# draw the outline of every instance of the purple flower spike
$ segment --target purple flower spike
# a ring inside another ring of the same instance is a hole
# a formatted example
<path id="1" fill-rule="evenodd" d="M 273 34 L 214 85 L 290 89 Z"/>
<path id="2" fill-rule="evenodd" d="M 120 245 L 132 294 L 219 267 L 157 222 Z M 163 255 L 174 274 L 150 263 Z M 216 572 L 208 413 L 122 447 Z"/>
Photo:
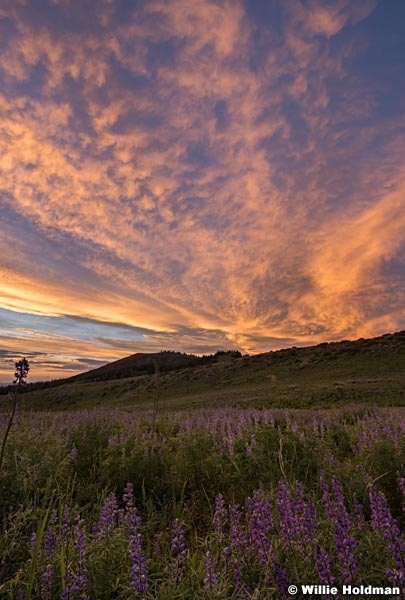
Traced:
<path id="1" fill-rule="evenodd" d="M 354 521 L 358 528 L 361 531 L 365 529 L 365 519 L 364 517 L 362 505 L 360 503 L 357 499 L 356 495 L 354 493 L 353 500 L 353 505 Z"/>
<path id="2" fill-rule="evenodd" d="M 83 529 L 84 520 L 77 518 L 74 528 L 74 543 L 77 553 L 77 557 L 74 565 L 70 568 L 66 578 L 67 584 L 61 595 L 61 599 L 65 600 L 73 598 L 77 598 L 81 600 L 89 600 L 89 596 L 87 593 L 89 583 L 86 565 L 86 540 L 84 528 Z"/>
<path id="3" fill-rule="evenodd" d="M 122 498 L 124 505 L 127 510 L 133 508 L 134 504 L 134 486 L 131 482 L 127 483 L 124 489 Z"/>
<path id="4" fill-rule="evenodd" d="M 230 506 L 230 527 L 231 553 L 232 557 L 230 563 L 233 568 L 236 586 L 236 587 L 241 595 L 245 587 L 243 581 L 240 558 L 245 552 L 249 542 L 246 530 L 241 523 L 242 515 L 239 504 L 234 504 Z"/>
<path id="5" fill-rule="evenodd" d="M 218 494 L 215 500 L 215 511 L 213 519 L 213 525 L 214 529 L 218 534 L 222 535 L 226 524 L 227 516 L 227 510 L 225 506 L 224 498 L 223 498 L 222 494 Z"/>
<path id="6" fill-rule="evenodd" d="M 120 526 L 124 524 L 124 523 L 128 523 L 132 531 L 134 527 L 136 531 L 140 524 L 140 517 L 138 516 L 134 498 L 134 487 L 132 483 L 127 483 L 123 491 L 122 499 L 123 501 L 124 507 L 117 510 L 118 525 Z"/>
<path id="7" fill-rule="evenodd" d="M 245 528 L 241 524 L 242 515 L 241 514 L 240 507 L 238 504 L 230 505 L 230 534 L 232 550 L 237 552 L 239 551 L 243 552 L 248 544 L 248 539 L 247 534 Z"/>
<path id="8" fill-rule="evenodd" d="M 342 486 L 337 479 L 333 476 L 332 485 L 332 492 L 324 480 L 321 478 L 321 487 L 323 491 L 323 500 L 327 515 L 334 525 L 334 538 L 340 564 L 345 584 L 350 584 L 357 585 L 361 583 L 357 562 L 354 554 L 358 543 L 354 537 L 350 534 L 351 522 L 345 505 Z"/>
<path id="9" fill-rule="evenodd" d="M 321 584 L 333 586 L 338 582 L 333 574 L 333 568 L 334 564 L 332 559 L 324 549 L 317 544 L 316 549 L 316 562 L 319 579 Z M 330 598 L 329 594 L 326 598 Z"/>
<path id="10" fill-rule="evenodd" d="M 115 527 L 118 510 L 117 502 L 115 494 L 112 491 L 107 497 L 104 502 L 101 508 L 98 522 L 95 527 L 93 533 L 97 533 L 102 536 L 106 536 L 112 532 Z"/>
<path id="11" fill-rule="evenodd" d="M 171 578 L 174 583 L 178 584 L 184 574 L 184 565 L 187 554 L 185 540 L 185 532 L 183 524 L 182 524 L 177 517 L 173 522 L 172 527 L 172 537 L 170 546 L 171 558 Z"/>
<path id="12" fill-rule="evenodd" d="M 31 560 L 33 556 L 35 548 L 37 536 L 35 532 L 33 532 L 30 537 L 28 543 L 29 553 L 31 558 L 29 559 Z"/>
<path id="13" fill-rule="evenodd" d="M 405 476 L 402 476 L 398 475 L 398 479 L 397 479 L 399 487 L 401 491 L 404 498 L 404 502 L 405 502 Z M 405 511 L 405 505 L 404 503 L 403 510 Z"/>
<path id="14" fill-rule="evenodd" d="M 218 583 L 218 579 L 215 570 L 215 566 L 214 559 L 211 553 L 208 550 L 205 556 L 205 567 L 204 586 L 204 590 L 208 593 L 216 587 Z"/>
<path id="15" fill-rule="evenodd" d="M 55 572 L 55 568 L 53 564 L 48 564 L 45 569 L 41 576 L 40 580 L 41 594 L 41 600 L 52 600 L 52 586 Z"/>
<path id="16" fill-rule="evenodd" d="M 239 594 L 242 594 L 244 589 L 243 577 L 242 574 L 241 565 L 239 559 L 235 558 L 234 557 L 231 561 L 234 573 L 236 589 L 239 591 Z"/>
<path id="17" fill-rule="evenodd" d="M 44 541 L 45 557 L 49 557 L 52 552 L 55 548 L 57 544 L 57 539 L 55 530 L 54 526 L 57 520 L 57 515 L 54 509 L 51 514 L 49 519 L 48 526 L 45 532 L 45 543 Z"/>
<path id="18" fill-rule="evenodd" d="M 289 489 L 285 480 L 279 481 L 278 496 L 278 509 L 280 520 L 280 528 L 282 537 L 287 547 L 295 546 L 300 554 L 304 557 L 308 554 L 308 546 L 312 545 L 316 532 L 316 512 L 315 507 L 311 499 L 307 499 L 302 484 L 297 483 L 294 495 Z"/>
<path id="19" fill-rule="evenodd" d="M 250 538 L 252 545 L 257 551 L 261 566 L 268 567 L 274 561 L 274 555 L 270 541 L 270 533 L 274 526 L 273 518 L 271 513 L 270 502 L 266 499 L 257 491 L 255 491 L 252 498 L 248 499 L 247 504 L 249 515 Z"/>
<path id="20" fill-rule="evenodd" d="M 373 484 L 370 488 L 370 501 L 372 524 L 374 529 L 381 532 L 384 538 L 388 543 L 388 550 L 394 559 L 395 565 L 395 570 L 389 569 L 385 572 L 390 582 L 398 584 L 402 586 L 405 584 L 405 544 L 401 537 L 401 533 L 397 521 L 391 514 L 387 500 L 383 493 L 377 491 Z"/>
<path id="21" fill-rule="evenodd" d="M 274 565 L 274 571 L 275 581 L 280 600 L 287 600 L 291 597 L 288 592 L 288 588 L 290 584 L 290 581 L 286 572 L 280 563 L 276 561 Z"/>
<path id="22" fill-rule="evenodd" d="M 71 516 L 69 508 L 67 505 L 64 505 L 63 512 L 61 528 L 61 535 L 63 542 L 67 542 L 71 526 Z"/>
<path id="23" fill-rule="evenodd" d="M 130 575 L 130 587 L 132 592 L 137 595 L 142 595 L 147 591 L 148 587 L 146 560 L 145 556 L 142 551 L 142 534 L 138 532 L 132 534 L 129 539 L 130 549 L 130 554 L 132 565 Z"/>

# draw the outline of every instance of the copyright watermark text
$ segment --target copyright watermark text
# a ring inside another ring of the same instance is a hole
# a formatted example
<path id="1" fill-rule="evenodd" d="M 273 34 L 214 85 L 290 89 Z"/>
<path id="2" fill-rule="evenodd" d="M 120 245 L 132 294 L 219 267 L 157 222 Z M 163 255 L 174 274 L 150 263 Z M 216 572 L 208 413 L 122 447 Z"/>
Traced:
<path id="1" fill-rule="evenodd" d="M 288 592 L 290 596 L 294 596 L 300 593 L 301 595 L 316 596 L 329 595 L 333 596 L 338 594 L 356 596 L 374 596 L 378 595 L 385 596 L 394 596 L 400 594 L 400 587 L 361 585 L 358 586 L 346 585 L 339 587 L 327 585 L 305 585 L 303 584 L 298 586 L 294 585 L 290 585 L 288 588 Z"/>

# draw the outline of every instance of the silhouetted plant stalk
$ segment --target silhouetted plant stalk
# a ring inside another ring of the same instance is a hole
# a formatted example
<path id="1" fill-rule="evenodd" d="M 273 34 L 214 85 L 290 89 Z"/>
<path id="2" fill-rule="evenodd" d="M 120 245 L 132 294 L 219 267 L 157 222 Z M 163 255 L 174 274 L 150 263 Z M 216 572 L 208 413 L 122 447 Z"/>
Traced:
<path id="1" fill-rule="evenodd" d="M 156 425 L 158 407 L 160 387 L 160 370 L 159 363 L 155 360 L 153 361 L 155 372 L 155 391 L 154 398 L 153 409 L 152 424 L 154 430 Z"/>
<path id="2" fill-rule="evenodd" d="M 29 370 L 29 364 L 26 357 L 15 363 L 15 378 L 13 382 L 14 386 L 13 392 L 8 393 L 12 400 L 12 410 L 10 415 L 8 421 L 2 444 L 0 458 L 0 470 L 2 465 L 7 441 L 12 425 L 15 415 L 18 399 L 20 388 L 25 385 Z"/>

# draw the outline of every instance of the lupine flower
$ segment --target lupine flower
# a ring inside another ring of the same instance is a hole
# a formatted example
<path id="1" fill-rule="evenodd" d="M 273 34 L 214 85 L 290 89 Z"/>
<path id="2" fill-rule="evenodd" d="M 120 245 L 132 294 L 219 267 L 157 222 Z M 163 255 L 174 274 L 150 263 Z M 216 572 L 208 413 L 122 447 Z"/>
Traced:
<path id="1" fill-rule="evenodd" d="M 278 590 L 279 598 L 285 599 L 289 597 L 287 589 L 290 582 L 286 573 L 282 566 L 275 558 L 274 552 L 270 540 L 270 533 L 274 526 L 274 521 L 271 512 L 269 501 L 263 498 L 260 492 L 255 492 L 252 497 L 248 500 L 247 504 L 249 515 L 250 535 L 252 544 L 255 548 L 258 554 L 261 566 L 266 569 L 266 581 L 269 586 L 274 582 Z"/>
<path id="2" fill-rule="evenodd" d="M 338 582 L 333 574 L 333 568 L 334 564 L 332 558 L 328 554 L 322 547 L 317 544 L 315 552 L 317 570 L 319 578 L 319 583 L 327 585 L 334 585 Z M 326 597 L 329 598 L 329 596 Z"/>
<path id="3" fill-rule="evenodd" d="M 248 539 L 247 534 L 245 528 L 241 524 L 241 520 L 242 516 L 241 514 L 240 507 L 237 503 L 230 506 L 230 534 L 232 550 L 234 551 L 244 551 L 248 544 Z"/>
<path id="4" fill-rule="evenodd" d="M 133 483 L 128 482 L 125 487 L 123 493 L 122 499 L 125 507 L 128 510 L 134 507 L 134 487 Z"/>
<path id="5" fill-rule="evenodd" d="M 61 537 L 64 542 L 66 542 L 67 541 L 70 530 L 71 524 L 71 516 L 70 511 L 67 505 L 64 505 L 63 512 L 61 527 Z"/>
<path id="6" fill-rule="evenodd" d="M 125 508 L 124 518 L 126 519 L 131 531 L 129 539 L 129 551 L 131 560 L 130 583 L 130 587 L 132 592 L 137 595 L 142 595 L 148 590 L 148 583 L 146 558 L 143 552 L 142 547 L 143 538 L 139 528 L 142 522 L 141 517 L 137 514 L 137 510 L 134 504 L 133 483 L 128 483 L 124 489 L 123 496 L 123 500 Z"/>
<path id="7" fill-rule="evenodd" d="M 54 526 L 57 520 L 57 515 L 55 509 L 51 514 L 49 520 L 48 526 L 46 530 L 45 529 L 44 542 L 45 556 L 48 558 L 56 546 L 57 542 L 56 532 L 55 531 Z"/>
<path id="8" fill-rule="evenodd" d="M 274 557 L 270 541 L 270 533 L 274 526 L 274 523 L 270 508 L 270 503 L 256 490 L 252 497 L 248 499 L 247 504 L 249 515 L 249 522 L 251 543 L 258 553 L 260 564 L 264 567 L 268 567 Z"/>
<path id="9" fill-rule="evenodd" d="M 230 506 L 230 529 L 231 551 L 232 557 L 230 562 L 233 568 L 235 578 L 236 586 L 241 594 L 244 587 L 240 561 L 240 557 L 245 551 L 248 545 L 248 537 L 245 529 L 241 523 L 242 516 L 239 504 L 234 504 Z"/>
<path id="10" fill-rule="evenodd" d="M 92 532 L 102 535 L 100 536 L 106 536 L 112 532 L 115 527 L 118 508 L 115 494 L 112 491 L 106 498 L 101 508 L 100 513 L 99 519 Z"/>
<path id="11" fill-rule="evenodd" d="M 218 579 L 215 571 L 215 567 L 214 558 L 211 553 L 207 550 L 205 557 L 205 566 L 204 587 L 204 591 L 209 592 L 218 585 Z"/>
<path id="12" fill-rule="evenodd" d="M 356 495 L 354 493 L 353 498 L 353 509 L 354 521 L 359 530 L 364 530 L 365 528 L 365 520 L 362 506 L 358 500 L 357 499 Z"/>
<path id="13" fill-rule="evenodd" d="M 139 527 L 141 520 L 136 509 L 134 501 L 134 487 L 132 483 L 127 483 L 124 489 L 122 498 L 124 505 L 124 509 L 120 509 L 117 511 L 118 515 L 118 521 L 121 526 L 125 522 L 127 522 L 132 530 L 134 528 L 136 529 Z"/>
<path id="14" fill-rule="evenodd" d="M 162 551 L 162 539 L 164 535 L 162 531 L 158 531 L 153 535 L 152 544 L 153 554 L 156 555 L 160 555 Z"/>
<path id="15" fill-rule="evenodd" d="M 329 487 L 321 476 L 321 488 L 323 491 L 323 500 L 327 515 L 334 525 L 334 538 L 340 564 L 345 584 L 360 584 L 361 580 L 359 576 L 358 566 L 354 553 L 358 543 L 354 537 L 350 535 L 351 522 L 345 506 L 342 487 L 337 479 L 333 476 L 332 485 L 332 492 Z"/>
<path id="16" fill-rule="evenodd" d="M 401 537 L 401 533 L 396 520 L 391 514 L 387 500 L 383 493 L 377 491 L 374 485 L 372 485 L 369 492 L 372 524 L 373 528 L 380 531 L 385 539 L 388 543 L 388 550 L 394 559 L 395 565 L 395 571 L 388 569 L 386 572 L 389 581 L 403 585 L 405 584 L 405 544 Z"/>
<path id="17" fill-rule="evenodd" d="M 278 490 L 278 509 L 280 520 L 280 530 L 285 544 L 289 547 L 294 543 L 302 557 L 308 554 L 308 546 L 312 544 L 315 535 L 316 529 L 315 523 L 316 517 L 315 507 L 311 499 L 305 499 L 304 489 L 301 483 L 296 483 L 295 498 L 284 480 L 280 480 Z"/>
<path id="18" fill-rule="evenodd" d="M 85 521 L 81 519 L 77 519 L 77 521 L 74 530 L 75 544 L 78 556 L 77 561 L 75 577 L 75 583 L 83 599 L 88 597 L 86 593 L 88 585 L 88 580 L 85 555 L 86 549 L 86 541 L 85 532 L 83 526 Z"/>
<path id="19" fill-rule="evenodd" d="M 222 560 L 223 560 L 225 564 L 228 564 L 230 559 L 232 555 L 232 551 L 231 547 L 227 546 L 225 547 L 224 547 L 221 553 Z"/>
<path id="20" fill-rule="evenodd" d="M 130 587 L 132 592 L 137 595 L 146 593 L 148 586 L 147 571 L 146 562 L 146 558 L 142 550 L 142 534 L 139 532 L 133 532 L 130 536 L 129 542 L 131 563 L 132 563 L 130 574 Z"/>
<path id="21" fill-rule="evenodd" d="M 61 598 L 63 600 L 71 599 L 73 597 L 79 598 L 81 600 L 90 600 L 87 591 L 89 582 L 87 573 L 85 551 L 86 553 L 86 539 L 83 527 L 84 523 L 83 519 L 77 518 L 74 528 L 74 543 L 77 553 L 77 557 L 74 565 L 70 568 L 66 578 L 66 586 L 62 593 Z"/>
<path id="22" fill-rule="evenodd" d="M 41 595 L 41 600 L 52 600 L 52 588 L 54 577 L 55 572 L 55 568 L 53 564 L 47 564 L 45 570 L 41 575 L 40 581 Z"/>
<path id="23" fill-rule="evenodd" d="M 172 527 L 172 537 L 170 546 L 171 560 L 171 578 L 173 582 L 178 583 L 181 579 L 183 575 L 185 559 L 186 557 L 185 532 L 184 527 L 177 517 L 173 522 Z"/>
<path id="24" fill-rule="evenodd" d="M 235 557 L 231 559 L 230 563 L 232 566 L 234 574 L 235 580 L 236 589 L 238 590 L 239 594 L 242 594 L 244 589 L 244 585 L 241 567 L 240 560 L 236 557 Z"/>
<path id="25" fill-rule="evenodd" d="M 276 561 L 274 564 L 274 577 L 279 597 L 280 600 L 287 600 L 291 597 L 288 591 L 288 586 L 290 585 L 290 581 L 288 576 L 281 564 Z"/>
<path id="26" fill-rule="evenodd" d="M 280 479 L 278 487 L 278 495 L 277 504 L 280 521 L 280 532 L 284 542 L 288 547 L 291 546 L 292 541 L 291 536 L 294 526 L 294 516 L 291 505 L 291 498 L 285 481 Z"/>
<path id="27" fill-rule="evenodd" d="M 233 433 L 231 434 L 228 433 L 228 435 L 224 436 L 223 441 L 223 450 L 225 455 L 227 450 L 230 457 L 234 459 L 234 446 L 235 438 L 233 437 Z"/>
<path id="28" fill-rule="evenodd" d="M 36 542 L 37 536 L 35 532 L 33 532 L 30 536 L 28 543 L 28 546 L 31 559 L 34 553 Z"/>
<path id="29" fill-rule="evenodd" d="M 298 518 L 294 521 L 296 538 L 297 538 L 299 542 L 298 550 L 303 557 L 307 551 L 307 549 L 312 543 L 316 534 L 316 512 L 314 504 L 311 498 L 306 498 L 303 485 L 301 483 L 297 483 L 295 493 L 295 502 L 292 508 Z"/>
<path id="30" fill-rule="evenodd" d="M 398 473 L 398 477 L 397 479 L 398 485 L 401 491 L 405 502 L 405 476 L 400 476 Z M 404 503 L 403 509 L 405 512 L 405 505 Z"/>
<path id="31" fill-rule="evenodd" d="M 79 453 L 77 447 L 75 446 L 73 446 L 71 451 L 69 455 L 70 460 L 74 462 L 77 458 Z"/>
<path id="32" fill-rule="evenodd" d="M 246 442 L 245 447 L 247 455 L 251 458 L 253 457 L 253 451 L 255 447 L 257 444 L 256 438 L 253 432 L 250 437 L 250 443 Z"/>
<path id="33" fill-rule="evenodd" d="M 213 519 L 213 525 L 214 529 L 218 534 L 222 535 L 223 533 L 227 518 L 227 512 L 222 494 L 218 494 L 215 500 L 215 511 Z"/>

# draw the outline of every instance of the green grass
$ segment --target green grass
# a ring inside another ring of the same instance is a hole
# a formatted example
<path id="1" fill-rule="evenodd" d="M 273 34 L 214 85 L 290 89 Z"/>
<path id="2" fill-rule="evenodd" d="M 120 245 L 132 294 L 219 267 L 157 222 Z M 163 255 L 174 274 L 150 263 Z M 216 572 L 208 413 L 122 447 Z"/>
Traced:
<path id="1" fill-rule="evenodd" d="M 298 407 L 322 407 L 347 405 L 354 402 L 396 406 L 404 406 L 405 354 L 400 356 L 352 357 L 338 356 L 335 360 L 295 364 L 290 361 L 283 364 L 271 364 L 265 357 L 235 360 L 227 364 L 216 364 L 160 374 L 159 407 L 162 411 L 190 406 L 220 406 L 225 404 L 249 406 Z M 23 400 L 25 408 L 42 409 L 63 409 L 122 406 L 143 409 L 155 396 L 155 379 L 153 375 L 142 376 L 100 382 L 84 383 L 76 382 L 24 394 Z"/>

